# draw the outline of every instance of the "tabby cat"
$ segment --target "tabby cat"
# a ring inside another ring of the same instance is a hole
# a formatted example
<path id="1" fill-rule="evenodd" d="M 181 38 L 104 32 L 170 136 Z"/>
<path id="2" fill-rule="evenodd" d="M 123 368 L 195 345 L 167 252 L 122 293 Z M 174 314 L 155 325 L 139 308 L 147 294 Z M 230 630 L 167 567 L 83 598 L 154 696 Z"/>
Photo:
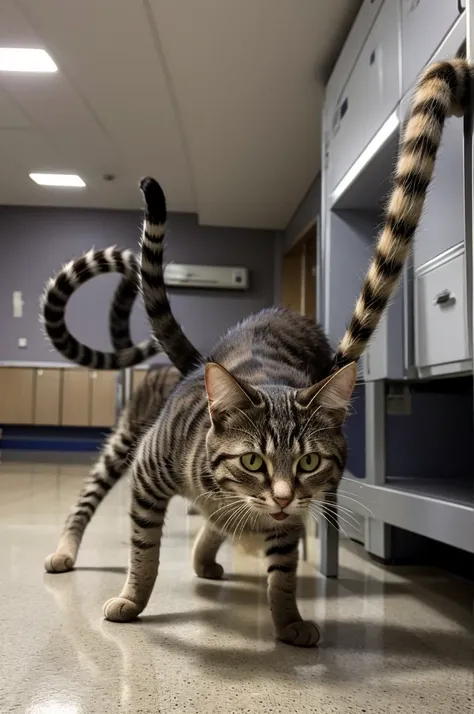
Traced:
<path id="1" fill-rule="evenodd" d="M 141 279 L 144 301 L 154 335 L 184 376 L 138 445 L 132 466 L 131 546 L 128 576 L 120 596 L 106 601 L 103 613 L 108 620 L 122 622 L 136 618 L 145 609 L 157 578 L 163 523 L 169 501 L 176 493 L 196 501 L 206 519 L 194 546 L 194 567 L 199 577 L 220 578 L 223 572 L 215 557 L 223 540 L 231 534 L 250 533 L 260 542 L 267 558 L 268 596 L 276 637 L 296 646 L 315 646 L 320 636 L 318 627 L 300 617 L 295 598 L 298 543 L 303 531 L 303 517 L 311 501 L 337 488 L 344 470 L 346 450 L 342 427 L 356 379 L 356 363 L 376 328 L 401 275 L 419 221 L 446 117 L 467 111 L 470 69 L 465 61 L 458 59 L 429 66 L 420 78 L 403 134 L 394 187 L 387 209 L 386 220 L 350 323 L 334 356 L 324 333 L 308 318 L 279 308 L 267 309 L 244 320 L 220 339 L 205 362 L 194 348 L 185 349 L 186 339 L 172 316 L 163 286 L 162 259 L 166 217 L 165 198 L 158 184 L 148 177 L 141 182 L 146 208 L 142 239 Z"/>

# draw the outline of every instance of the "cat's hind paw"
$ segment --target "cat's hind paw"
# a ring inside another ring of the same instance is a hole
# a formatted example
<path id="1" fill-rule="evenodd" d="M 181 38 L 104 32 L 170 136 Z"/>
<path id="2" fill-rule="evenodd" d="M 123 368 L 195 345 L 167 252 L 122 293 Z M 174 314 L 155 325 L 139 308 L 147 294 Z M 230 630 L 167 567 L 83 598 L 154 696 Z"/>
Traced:
<path id="1" fill-rule="evenodd" d="M 128 622 L 137 618 L 144 609 L 132 601 L 122 597 L 116 597 L 108 600 L 103 607 L 103 614 L 106 620 L 117 622 Z"/>
<path id="2" fill-rule="evenodd" d="M 299 647 L 315 647 L 318 643 L 320 639 L 320 631 L 316 624 L 310 621 L 301 620 L 288 625 L 277 632 L 277 638 L 282 641 L 288 644 Z"/>

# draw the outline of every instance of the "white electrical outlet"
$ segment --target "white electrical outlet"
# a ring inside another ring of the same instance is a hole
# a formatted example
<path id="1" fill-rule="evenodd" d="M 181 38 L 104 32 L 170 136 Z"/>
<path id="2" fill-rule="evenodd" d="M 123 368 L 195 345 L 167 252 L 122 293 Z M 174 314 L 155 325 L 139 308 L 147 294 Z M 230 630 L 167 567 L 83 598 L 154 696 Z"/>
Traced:
<path id="1" fill-rule="evenodd" d="M 21 348 L 26 348 L 27 346 L 27 339 L 26 337 L 22 337 L 18 339 L 18 347 Z"/>

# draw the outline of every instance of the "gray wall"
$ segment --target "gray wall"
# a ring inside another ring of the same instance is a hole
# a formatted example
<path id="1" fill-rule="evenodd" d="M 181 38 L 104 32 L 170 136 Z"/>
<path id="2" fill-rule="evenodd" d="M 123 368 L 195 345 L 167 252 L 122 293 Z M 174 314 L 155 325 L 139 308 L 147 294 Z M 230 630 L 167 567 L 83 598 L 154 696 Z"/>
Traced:
<path id="1" fill-rule="evenodd" d="M 63 263 L 93 247 L 100 248 L 113 244 L 137 250 L 141 217 L 140 212 L 10 207 L 0 207 L 0 361 L 61 362 L 59 354 L 52 350 L 43 334 L 38 320 L 40 295 L 46 280 L 58 270 Z M 174 214 L 170 215 L 166 261 L 222 265 L 244 265 L 250 269 L 251 289 L 241 294 L 234 291 L 170 290 L 172 308 L 192 342 L 201 350 L 208 351 L 216 338 L 231 325 L 251 313 L 274 303 L 274 294 L 277 283 L 277 234 L 269 231 L 208 227 L 199 226 L 195 215 Z M 98 349 L 110 349 L 107 327 L 108 311 L 113 290 L 118 280 L 117 275 L 104 275 L 83 286 L 73 297 L 68 310 L 68 324 L 78 339 Z M 132 319 L 132 333 L 134 340 L 144 339 L 150 333 L 143 310 L 137 299 Z M 13 318 L 12 293 L 15 289 L 23 292 L 24 304 L 23 318 Z M 17 347 L 20 336 L 28 339 L 27 349 Z"/>
<path id="2" fill-rule="evenodd" d="M 312 220 L 316 218 L 320 212 L 321 208 L 321 175 L 318 175 L 309 188 L 298 207 L 288 225 L 285 232 L 284 245 L 284 251 L 289 250 L 295 241 Z"/>

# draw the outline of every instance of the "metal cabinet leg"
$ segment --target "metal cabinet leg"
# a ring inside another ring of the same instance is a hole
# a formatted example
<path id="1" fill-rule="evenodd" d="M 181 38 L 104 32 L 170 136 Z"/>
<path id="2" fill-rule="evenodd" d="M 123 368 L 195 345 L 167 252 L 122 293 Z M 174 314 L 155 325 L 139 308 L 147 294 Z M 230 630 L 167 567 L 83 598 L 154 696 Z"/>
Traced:
<path id="1" fill-rule="evenodd" d="M 334 578 L 338 578 L 339 564 L 339 530 L 336 526 L 337 522 L 337 517 L 335 512 L 330 518 L 336 525 L 330 525 L 324 517 L 320 519 L 319 529 L 320 535 L 320 572 L 327 577 Z M 326 495 L 326 502 L 336 504 L 337 500 L 337 495 L 331 493 Z"/>

